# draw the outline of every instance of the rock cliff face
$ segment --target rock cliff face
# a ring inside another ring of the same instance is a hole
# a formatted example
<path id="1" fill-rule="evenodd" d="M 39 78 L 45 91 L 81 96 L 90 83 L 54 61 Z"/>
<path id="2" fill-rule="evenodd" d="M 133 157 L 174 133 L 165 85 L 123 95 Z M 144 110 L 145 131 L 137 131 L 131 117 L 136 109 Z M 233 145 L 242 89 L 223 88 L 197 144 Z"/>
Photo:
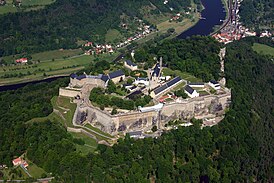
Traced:
<path id="1" fill-rule="evenodd" d="M 223 111 L 228 107 L 230 102 L 231 96 L 230 92 L 225 94 L 219 95 L 212 95 L 195 98 L 176 102 L 167 104 L 166 103 L 161 111 L 140 112 L 136 111 L 122 114 L 112 115 L 106 112 L 101 110 L 94 107 L 80 107 L 77 111 L 77 123 L 80 124 L 85 120 L 95 127 L 96 127 L 105 132 L 114 135 L 120 132 L 127 132 L 141 130 L 146 130 L 150 129 L 155 125 L 159 127 L 164 126 L 168 121 L 176 119 L 182 119 L 187 120 L 197 116 L 216 115 Z"/>

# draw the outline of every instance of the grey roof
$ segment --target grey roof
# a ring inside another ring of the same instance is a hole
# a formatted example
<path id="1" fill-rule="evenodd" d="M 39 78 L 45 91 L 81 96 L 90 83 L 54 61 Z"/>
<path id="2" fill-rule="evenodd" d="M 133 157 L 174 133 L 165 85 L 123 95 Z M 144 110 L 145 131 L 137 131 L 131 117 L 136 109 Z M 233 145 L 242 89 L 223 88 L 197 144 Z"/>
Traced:
<path id="1" fill-rule="evenodd" d="M 176 77 L 168 82 L 167 83 L 168 88 L 169 87 L 175 84 L 181 80 L 181 78 L 177 76 L 178 77 Z"/>
<path id="2" fill-rule="evenodd" d="M 141 136 L 142 135 L 142 131 L 135 131 L 133 132 L 129 132 L 127 133 L 131 136 L 138 136 L 136 135 Z"/>
<path id="3" fill-rule="evenodd" d="M 133 66 L 138 66 L 130 60 L 129 60 L 124 61 L 128 64 L 126 65 Z"/>
<path id="4" fill-rule="evenodd" d="M 145 78 L 139 78 L 138 76 L 137 81 L 147 81 L 149 79 Z"/>
<path id="5" fill-rule="evenodd" d="M 160 93 L 166 89 L 172 86 L 182 80 L 181 79 L 181 78 L 177 76 L 178 77 L 176 77 L 165 84 L 159 87 L 154 90 L 155 95 L 159 94 Z"/>
<path id="6" fill-rule="evenodd" d="M 189 83 L 189 85 L 204 85 L 204 83 L 200 82 L 196 82 L 192 83 Z"/>
<path id="7" fill-rule="evenodd" d="M 71 74 L 70 78 L 71 76 L 71 78 L 80 80 L 86 78 L 86 75 L 82 74 L 84 75 L 79 75 L 79 76 L 76 74 Z"/>
<path id="8" fill-rule="evenodd" d="M 217 84 L 219 83 L 215 80 L 210 80 L 211 83 L 215 85 L 216 84 Z"/>
<path id="9" fill-rule="evenodd" d="M 160 75 L 160 65 L 158 62 L 153 69 L 152 78 L 154 76 L 159 77 Z"/>
<path id="10" fill-rule="evenodd" d="M 109 79 L 111 79 L 125 75 L 123 71 L 121 70 L 117 70 L 119 71 L 115 71 L 109 74 Z"/>
<path id="11" fill-rule="evenodd" d="M 194 89 L 188 85 L 186 85 L 185 90 L 186 91 L 190 94 L 192 94 L 194 91 Z"/>
<path id="12" fill-rule="evenodd" d="M 163 85 L 159 87 L 154 90 L 155 95 L 156 95 L 161 92 L 168 88 L 166 84 L 164 85 Z"/>
<path id="13" fill-rule="evenodd" d="M 101 80 L 104 80 L 102 81 L 107 82 L 109 79 L 110 78 L 106 75 L 102 75 Z"/>

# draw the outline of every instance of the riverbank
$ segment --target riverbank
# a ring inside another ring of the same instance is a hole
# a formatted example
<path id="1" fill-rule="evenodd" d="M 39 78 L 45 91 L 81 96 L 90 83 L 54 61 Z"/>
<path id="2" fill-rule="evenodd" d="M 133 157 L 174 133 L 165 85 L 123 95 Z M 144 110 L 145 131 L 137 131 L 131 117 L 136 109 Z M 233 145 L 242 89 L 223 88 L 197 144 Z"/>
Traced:
<path id="1" fill-rule="evenodd" d="M 211 34 L 214 30 L 214 26 L 218 25 L 218 26 L 222 24 L 223 23 L 219 20 L 224 20 L 226 15 L 226 13 L 224 10 L 224 6 L 222 2 L 222 0 L 201 0 L 202 4 L 204 7 L 204 8 L 201 13 L 201 15 L 202 19 L 199 20 L 197 24 L 186 31 L 185 31 L 178 36 L 177 37 L 177 38 L 182 39 L 195 35 L 199 35 L 206 36 Z"/>

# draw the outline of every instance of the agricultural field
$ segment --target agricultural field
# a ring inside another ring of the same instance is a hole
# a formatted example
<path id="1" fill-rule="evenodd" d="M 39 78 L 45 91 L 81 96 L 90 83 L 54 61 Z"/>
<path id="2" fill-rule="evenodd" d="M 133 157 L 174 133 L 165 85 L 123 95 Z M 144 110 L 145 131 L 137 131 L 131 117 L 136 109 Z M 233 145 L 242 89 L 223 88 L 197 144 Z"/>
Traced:
<path id="1" fill-rule="evenodd" d="M 60 59 L 52 59 L 48 60 L 47 55 L 50 53 L 42 52 L 44 53 L 34 54 L 34 58 L 43 60 L 39 62 L 35 62 L 32 64 L 16 64 L 5 66 L 0 66 L 0 85 L 11 84 L 29 81 L 37 80 L 49 77 L 61 75 L 67 75 L 85 68 L 88 65 L 93 62 L 97 59 L 104 59 L 110 61 L 114 59 L 118 54 L 118 53 L 111 55 L 106 55 L 108 54 L 98 56 L 98 57 L 86 55 L 78 55 L 68 58 L 60 58 L 67 54 L 55 54 L 54 58 L 58 58 Z M 52 54 L 55 53 L 51 51 Z M 54 56 L 50 56 L 48 57 L 52 57 Z"/>
<path id="2" fill-rule="evenodd" d="M 45 6 L 50 4 L 56 1 L 54 0 L 22 0 L 22 3 L 20 7 L 16 7 L 12 4 L 13 0 L 7 0 L 6 3 L 7 1 L 6 5 L 2 6 L 0 6 L 0 14 L 13 13 L 20 11 L 28 11 L 41 9 L 45 7 Z"/>
<path id="3" fill-rule="evenodd" d="M 269 55 L 274 56 L 274 48 L 267 45 L 256 43 L 254 43 L 254 45 L 252 47 L 253 50 L 260 54 L 265 55 Z"/>
<path id="4" fill-rule="evenodd" d="M 22 5 L 25 6 L 35 6 L 40 5 L 38 6 L 43 5 L 48 5 L 56 1 L 54 0 L 22 0 Z"/>
<path id="5" fill-rule="evenodd" d="M 0 15 L 3 14 L 8 13 L 12 13 L 17 12 L 17 8 L 13 6 L 12 1 L 13 0 L 7 0 L 5 5 L 4 6 L 0 6 Z"/>

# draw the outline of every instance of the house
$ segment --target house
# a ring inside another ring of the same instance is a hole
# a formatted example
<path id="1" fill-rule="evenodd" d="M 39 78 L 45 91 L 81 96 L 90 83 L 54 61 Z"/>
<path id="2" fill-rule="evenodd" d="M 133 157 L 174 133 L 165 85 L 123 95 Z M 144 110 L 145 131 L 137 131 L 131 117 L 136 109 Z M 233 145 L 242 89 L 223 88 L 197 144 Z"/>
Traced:
<path id="1" fill-rule="evenodd" d="M 151 92 L 150 95 L 153 98 L 155 98 L 169 91 L 176 86 L 182 82 L 181 78 L 177 76 L 178 77 L 176 77 L 168 82 L 159 87 L 158 87 Z"/>
<path id="2" fill-rule="evenodd" d="M 129 69 L 133 71 L 138 69 L 138 66 L 130 60 L 126 60 L 124 63 L 124 66 Z"/>
<path id="3" fill-rule="evenodd" d="M 16 166 L 20 165 L 24 168 L 27 168 L 29 166 L 27 162 L 20 157 L 17 158 L 12 161 L 12 162 L 14 166 Z"/>
<path id="4" fill-rule="evenodd" d="M 208 84 L 209 84 L 209 87 L 210 85 L 213 89 L 217 90 L 221 89 L 221 88 L 220 84 L 216 81 L 214 80 L 210 80 Z"/>
<path id="5" fill-rule="evenodd" d="M 148 78 L 141 78 L 137 77 L 139 78 L 135 79 L 134 84 L 137 85 L 142 85 L 149 86 L 149 82 Z"/>
<path id="6" fill-rule="evenodd" d="M 128 89 L 130 92 L 135 91 L 137 88 L 138 87 L 134 85 L 129 88 Z"/>
<path id="7" fill-rule="evenodd" d="M 22 165 L 25 169 L 26 168 L 29 166 L 27 162 L 25 161 L 23 161 Z"/>
<path id="8" fill-rule="evenodd" d="M 110 79 L 115 83 L 121 82 L 120 81 L 125 79 L 125 75 L 123 71 L 121 70 L 117 70 L 119 71 L 115 71 L 109 74 L 108 75 L 109 79 Z"/>
<path id="9" fill-rule="evenodd" d="M 190 98 L 199 97 L 199 93 L 190 86 L 188 84 L 185 88 L 185 92 Z"/>
<path id="10" fill-rule="evenodd" d="M 159 103 L 159 104 L 153 106 L 147 107 L 138 107 L 139 111 L 142 112 L 158 111 L 159 111 L 163 108 L 164 104 L 163 103 Z"/>
<path id="11" fill-rule="evenodd" d="M 12 162 L 14 166 L 18 166 L 18 165 L 22 164 L 23 161 L 22 161 L 21 157 L 17 157 L 19 158 L 14 159 Z"/>
<path id="12" fill-rule="evenodd" d="M 143 134 L 142 136 L 142 131 L 134 131 L 132 132 L 128 132 L 127 134 L 132 138 L 136 138 L 136 139 L 140 138 L 144 138 Z"/>
<path id="13" fill-rule="evenodd" d="M 161 66 L 158 62 L 152 70 L 151 75 L 151 79 L 155 81 L 158 81 L 158 79 L 161 75 Z"/>
<path id="14" fill-rule="evenodd" d="M 205 86 L 205 84 L 200 82 L 196 82 L 198 83 L 191 83 L 187 84 L 191 87 L 196 88 L 204 88 Z"/>
<path id="15" fill-rule="evenodd" d="M 91 42 L 87 42 L 87 44 L 86 42 L 84 46 L 86 47 L 90 47 L 94 44 Z"/>
<path id="16" fill-rule="evenodd" d="M 17 63 L 27 63 L 28 61 L 28 59 L 26 58 L 19 58 L 21 59 L 17 59 L 16 62 Z"/>

